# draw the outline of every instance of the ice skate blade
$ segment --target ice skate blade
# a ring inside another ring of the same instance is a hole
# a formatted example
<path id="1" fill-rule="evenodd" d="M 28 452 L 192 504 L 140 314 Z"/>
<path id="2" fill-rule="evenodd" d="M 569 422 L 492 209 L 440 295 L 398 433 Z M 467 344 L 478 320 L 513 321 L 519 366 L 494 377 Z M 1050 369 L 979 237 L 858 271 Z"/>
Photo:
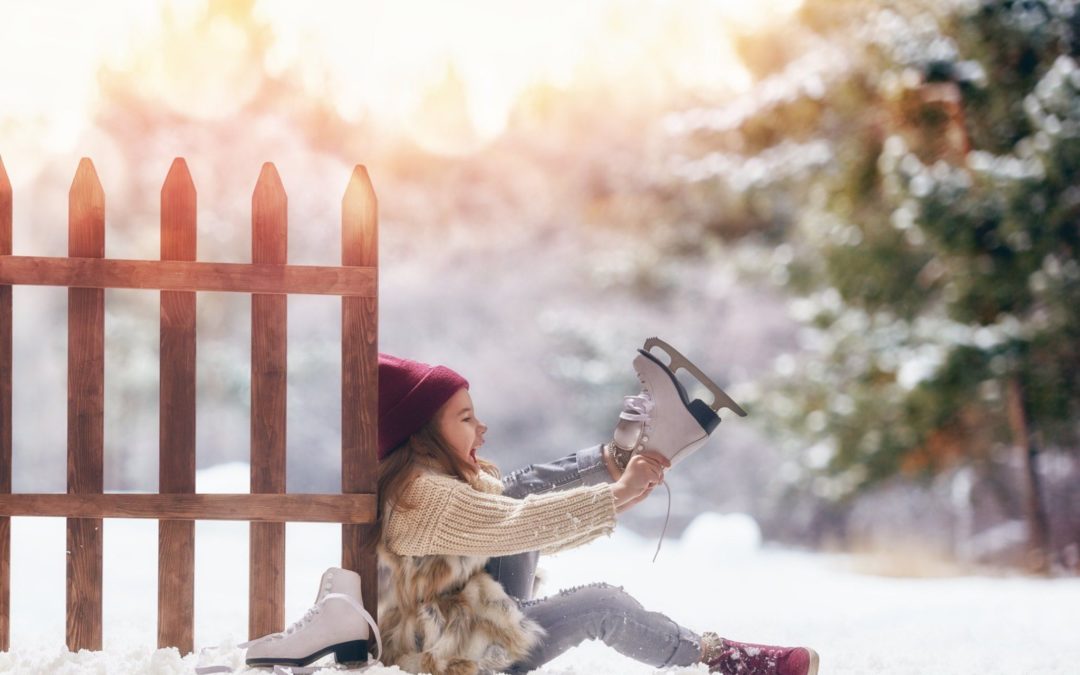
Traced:
<path id="1" fill-rule="evenodd" d="M 714 412 L 719 412 L 720 408 L 728 408 L 740 416 L 748 415 L 733 399 L 709 378 L 694 364 L 671 345 L 657 337 L 650 337 L 645 342 L 643 348 L 638 351 L 661 366 L 668 372 L 687 408 L 693 411 L 692 404 L 686 391 L 675 375 L 679 369 L 684 369 L 690 373 L 708 390 L 713 394 L 713 400 L 711 404 L 702 403 Z M 654 347 L 659 347 L 669 356 L 670 364 L 666 365 L 649 352 Z"/>
<path id="2" fill-rule="evenodd" d="M 358 666 L 367 663 L 368 641 L 361 639 L 330 645 L 306 656 L 297 658 L 277 657 L 262 657 L 250 658 L 245 660 L 246 665 L 250 667 L 295 666 L 300 667 L 305 666 L 332 652 L 336 663 L 342 665 Z"/>
<path id="3" fill-rule="evenodd" d="M 713 432 L 720 422 L 719 416 L 700 399 L 689 400 L 689 396 L 685 389 L 669 368 L 653 355 L 639 348 L 639 354 L 657 367 L 671 382 L 685 409 L 694 419 L 707 436 Z"/>

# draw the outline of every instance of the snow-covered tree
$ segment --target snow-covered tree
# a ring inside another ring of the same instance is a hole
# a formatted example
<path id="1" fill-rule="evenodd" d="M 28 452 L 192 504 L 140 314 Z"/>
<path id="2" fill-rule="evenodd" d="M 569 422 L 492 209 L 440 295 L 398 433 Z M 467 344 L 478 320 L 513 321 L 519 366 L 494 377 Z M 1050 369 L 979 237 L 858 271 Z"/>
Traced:
<path id="1" fill-rule="evenodd" d="M 994 0 L 948 3 L 807 0 L 795 22 L 777 27 L 771 37 L 749 41 L 743 51 L 762 79 L 748 97 L 720 107 L 688 111 L 673 118 L 672 128 L 688 133 L 692 147 L 710 149 L 681 165 L 684 176 L 716 185 L 723 204 L 757 216 L 763 227 L 751 229 L 765 272 L 798 295 L 791 308 L 803 322 L 800 358 L 781 358 L 773 381 L 761 383 L 758 401 L 788 431 L 788 442 L 817 473 L 812 486 L 820 496 L 838 503 L 898 473 L 929 475 L 958 463 L 984 466 L 1018 455 L 1024 463 L 1026 509 L 1034 564 L 1044 568 L 1051 545 L 1039 485 L 1037 454 L 1044 449 L 1075 454 L 1080 446 L 1080 107 L 1080 11 L 1075 0 Z"/>

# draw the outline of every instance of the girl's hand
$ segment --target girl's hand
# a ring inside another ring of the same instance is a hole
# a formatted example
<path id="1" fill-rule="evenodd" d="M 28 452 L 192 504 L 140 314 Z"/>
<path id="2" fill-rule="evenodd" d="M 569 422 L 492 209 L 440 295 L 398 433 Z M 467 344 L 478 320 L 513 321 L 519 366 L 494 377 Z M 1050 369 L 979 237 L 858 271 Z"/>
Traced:
<path id="1" fill-rule="evenodd" d="M 617 502 L 616 507 L 616 513 L 618 514 L 630 509 L 632 507 L 646 498 L 652 492 L 653 488 L 648 488 L 637 496 L 621 504 Z"/>
<path id="2" fill-rule="evenodd" d="M 661 454 L 650 451 L 632 457 L 623 473 L 613 486 L 612 490 L 615 496 L 616 511 L 621 512 L 645 498 L 653 488 L 663 480 L 664 470 L 670 466 L 670 461 Z"/>

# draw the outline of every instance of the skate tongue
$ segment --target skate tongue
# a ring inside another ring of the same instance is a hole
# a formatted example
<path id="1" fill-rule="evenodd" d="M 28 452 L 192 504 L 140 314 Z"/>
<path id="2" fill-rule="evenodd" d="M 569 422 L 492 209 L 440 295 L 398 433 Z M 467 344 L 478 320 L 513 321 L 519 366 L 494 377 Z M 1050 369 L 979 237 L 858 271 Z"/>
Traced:
<path id="1" fill-rule="evenodd" d="M 620 414 L 620 418 L 629 421 L 644 421 L 648 419 L 651 412 L 655 405 L 650 396 L 646 395 L 629 395 L 624 397 L 624 407 Z"/>

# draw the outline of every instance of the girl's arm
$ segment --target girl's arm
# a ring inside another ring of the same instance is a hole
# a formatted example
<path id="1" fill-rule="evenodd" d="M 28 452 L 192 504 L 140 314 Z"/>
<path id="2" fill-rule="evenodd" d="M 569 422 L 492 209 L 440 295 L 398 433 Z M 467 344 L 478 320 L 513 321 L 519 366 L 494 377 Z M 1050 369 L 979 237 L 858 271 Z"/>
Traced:
<path id="1" fill-rule="evenodd" d="M 614 482 L 619 477 L 612 472 L 617 470 L 606 456 L 603 443 L 580 450 L 550 462 L 532 464 L 503 476 L 504 494 L 510 497 L 521 498 L 529 494 L 540 494 L 556 490 L 562 490 L 587 485 L 595 485 Z"/>
<path id="2" fill-rule="evenodd" d="M 399 555 L 477 555 L 488 556 L 509 555 L 534 550 L 550 553 L 580 545 L 614 530 L 617 497 L 613 487 L 606 483 L 541 494 L 532 494 L 520 499 L 476 490 L 468 484 L 448 476 L 425 475 L 414 480 L 402 496 L 416 508 L 391 511 L 385 534 L 388 548 Z"/>

